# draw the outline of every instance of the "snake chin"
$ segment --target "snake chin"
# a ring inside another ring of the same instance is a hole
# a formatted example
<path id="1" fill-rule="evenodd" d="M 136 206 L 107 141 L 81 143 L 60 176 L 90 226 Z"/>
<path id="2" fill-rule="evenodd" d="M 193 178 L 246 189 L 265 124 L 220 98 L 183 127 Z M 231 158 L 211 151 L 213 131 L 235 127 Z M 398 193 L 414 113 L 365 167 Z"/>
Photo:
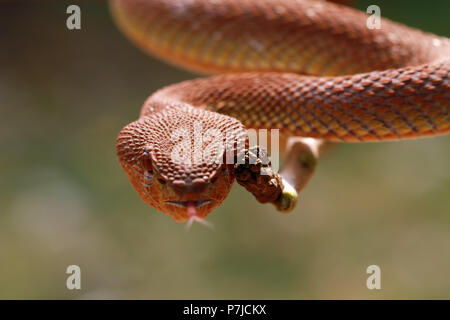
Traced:
<path id="1" fill-rule="evenodd" d="M 206 200 L 202 200 L 184 201 L 172 201 L 170 200 L 166 201 L 166 203 L 172 205 L 182 208 L 187 208 L 189 204 L 191 204 L 196 208 L 198 208 L 208 204 L 214 200 L 208 199 L 204 199 Z"/>
<path id="2" fill-rule="evenodd" d="M 174 221 L 181 222 L 189 221 L 194 216 L 199 219 L 204 219 L 216 208 L 221 204 L 226 197 L 229 190 L 225 189 L 226 181 L 222 181 L 219 179 L 216 181 L 208 183 L 203 190 L 195 192 L 189 189 L 184 189 L 174 188 L 169 184 L 164 187 L 152 190 L 151 195 L 154 196 L 159 193 L 160 199 L 157 204 L 159 206 L 158 210 L 171 216 Z M 154 205 L 154 202 L 148 204 Z"/>
<path id="3" fill-rule="evenodd" d="M 181 222 L 189 221 L 193 217 L 200 219 L 205 219 L 216 207 L 220 205 L 222 201 L 219 201 L 211 199 L 200 199 L 202 200 L 196 199 L 185 200 L 181 201 L 175 200 L 165 200 L 160 209 L 163 212 L 171 216 L 174 221 Z"/>
<path id="4" fill-rule="evenodd" d="M 187 228 L 189 229 L 194 222 L 199 222 L 197 223 L 203 224 L 212 228 L 212 224 L 203 220 L 206 216 L 202 208 L 213 202 L 214 201 L 210 199 L 200 200 L 177 201 L 170 201 L 172 200 L 164 201 L 168 204 L 173 206 L 178 209 L 182 207 L 183 211 L 182 219 L 186 219 L 184 220 L 187 221 Z M 185 214 L 184 212 L 185 209 Z"/>

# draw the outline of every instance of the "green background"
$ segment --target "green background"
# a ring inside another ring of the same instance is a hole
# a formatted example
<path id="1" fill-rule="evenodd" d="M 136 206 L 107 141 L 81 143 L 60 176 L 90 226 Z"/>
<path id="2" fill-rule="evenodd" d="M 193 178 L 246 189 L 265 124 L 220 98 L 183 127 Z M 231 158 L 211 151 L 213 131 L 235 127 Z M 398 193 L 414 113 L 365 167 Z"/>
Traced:
<path id="1" fill-rule="evenodd" d="M 67 5 L 77 2 L 55 1 L 14 1 L 0 4 L 0 298 L 145 298 L 154 299 L 235 298 L 273 299 L 326 298 L 450 298 L 450 136 L 410 141 L 363 144 L 337 144 L 321 160 L 316 174 L 302 195 L 297 209 L 291 215 L 280 215 L 269 205 L 261 205 L 240 186 L 235 185 L 228 199 L 207 219 L 216 225 L 215 232 L 196 224 L 189 232 L 180 224 L 147 206 L 131 187 L 115 156 L 115 137 L 122 127 L 136 118 L 146 97 L 160 87 L 196 76 L 147 56 L 125 39 L 112 22 L 106 2 L 78 2 L 82 10 L 82 31 L 68 31 L 65 25 Z M 358 1 L 362 10 L 371 4 L 380 4 L 382 16 L 441 35 L 450 36 L 450 1 Z M 82 290 L 66 290 L 66 267 L 72 264 L 80 265 L 82 272 Z M 372 264 L 380 265 L 382 272 L 382 290 L 367 290 L 365 269 Z"/>

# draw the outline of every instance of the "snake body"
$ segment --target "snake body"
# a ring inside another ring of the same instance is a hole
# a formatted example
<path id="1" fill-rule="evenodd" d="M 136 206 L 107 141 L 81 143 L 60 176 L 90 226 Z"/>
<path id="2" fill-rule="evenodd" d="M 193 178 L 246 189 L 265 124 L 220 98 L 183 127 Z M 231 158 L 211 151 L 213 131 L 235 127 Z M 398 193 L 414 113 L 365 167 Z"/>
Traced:
<path id="1" fill-rule="evenodd" d="M 184 221 L 193 216 L 204 218 L 226 198 L 234 179 L 230 166 L 218 163 L 174 163 L 170 153 L 176 143 L 170 136 L 175 129 L 182 127 L 192 132 L 194 123 L 200 123 L 204 130 L 214 128 L 225 136 L 244 137 L 246 128 L 278 128 L 283 134 L 325 139 L 332 141 L 380 141 L 422 137 L 448 133 L 450 129 L 450 39 L 423 32 L 385 19 L 381 23 L 381 29 L 368 29 L 366 14 L 345 6 L 321 1 L 293 0 L 111 0 L 111 8 L 117 22 L 125 34 L 146 51 L 170 62 L 198 72 L 223 74 L 183 82 L 166 87 L 152 94 L 144 104 L 139 119 L 123 128 L 117 139 L 117 155 L 133 186 L 147 203 L 178 221 Z"/>

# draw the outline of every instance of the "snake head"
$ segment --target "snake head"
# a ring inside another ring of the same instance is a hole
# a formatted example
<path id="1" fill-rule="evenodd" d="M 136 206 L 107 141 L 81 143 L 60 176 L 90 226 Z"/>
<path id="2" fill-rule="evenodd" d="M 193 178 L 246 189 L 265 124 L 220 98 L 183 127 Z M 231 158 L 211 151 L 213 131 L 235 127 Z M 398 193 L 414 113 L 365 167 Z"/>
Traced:
<path id="1" fill-rule="evenodd" d="M 183 221 L 203 219 L 223 202 L 231 189 L 234 179 L 232 164 L 227 164 L 228 155 L 232 152 L 237 144 L 237 139 L 245 139 L 245 131 L 241 123 L 233 118 L 202 110 L 191 108 L 184 110 L 177 109 L 167 110 L 145 116 L 123 128 L 117 139 L 117 153 L 121 165 L 127 174 L 132 185 L 144 201 L 161 212 L 168 214 L 176 221 Z"/>

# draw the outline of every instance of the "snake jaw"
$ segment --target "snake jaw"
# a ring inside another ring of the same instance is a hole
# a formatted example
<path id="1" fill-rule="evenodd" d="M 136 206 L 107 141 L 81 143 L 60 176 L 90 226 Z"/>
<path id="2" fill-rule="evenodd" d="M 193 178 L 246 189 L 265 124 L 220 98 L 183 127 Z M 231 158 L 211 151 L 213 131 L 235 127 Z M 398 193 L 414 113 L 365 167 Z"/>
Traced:
<path id="1" fill-rule="evenodd" d="M 199 200 L 179 201 L 170 201 L 172 200 L 164 201 L 168 204 L 169 204 L 182 208 L 188 208 L 188 212 L 189 214 L 189 209 L 192 205 L 193 208 L 196 208 L 201 207 L 208 204 L 214 200 L 208 199 L 204 199 L 206 200 Z"/>

